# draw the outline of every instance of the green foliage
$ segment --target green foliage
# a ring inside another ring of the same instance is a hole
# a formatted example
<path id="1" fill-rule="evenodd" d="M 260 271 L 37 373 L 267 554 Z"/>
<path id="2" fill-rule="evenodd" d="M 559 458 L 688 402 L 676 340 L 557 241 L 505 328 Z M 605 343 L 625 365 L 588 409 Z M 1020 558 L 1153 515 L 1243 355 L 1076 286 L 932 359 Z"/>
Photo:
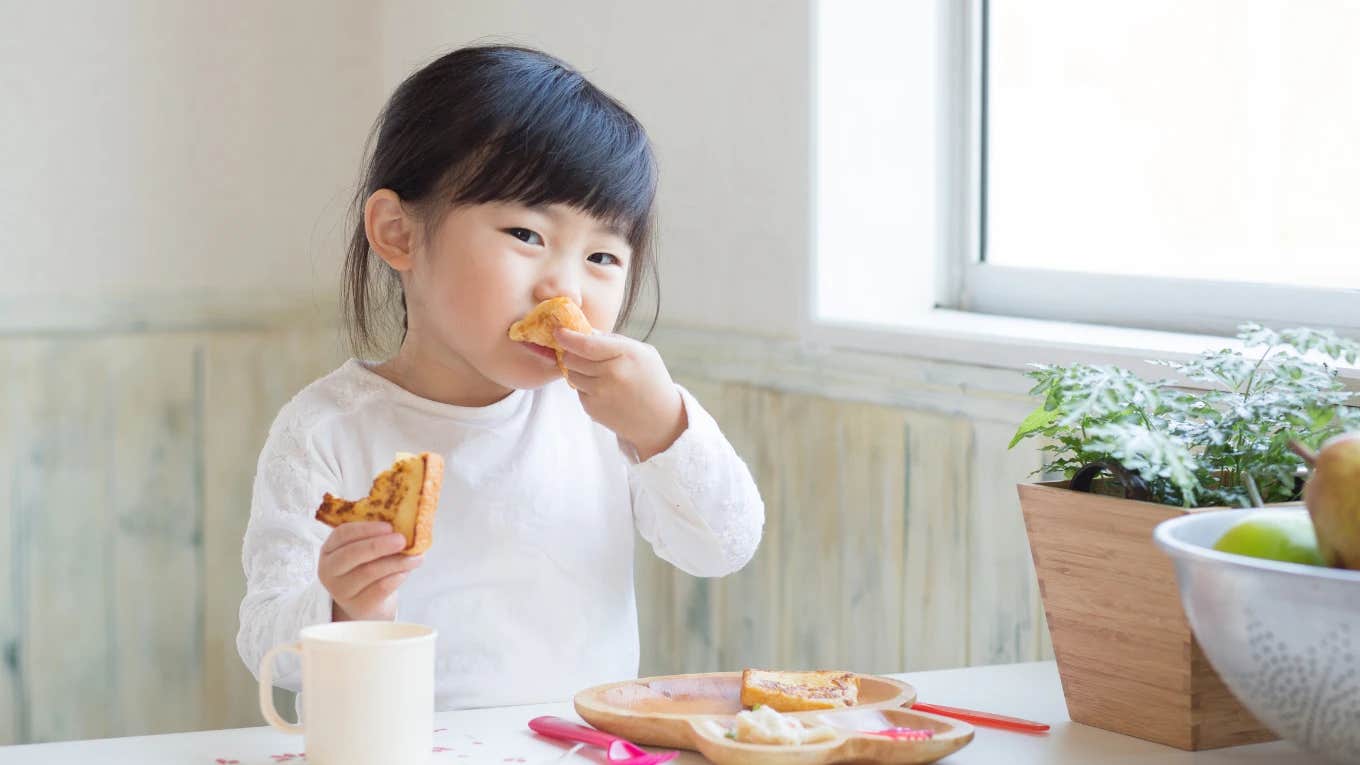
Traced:
<path id="1" fill-rule="evenodd" d="M 1157 501 L 1189 507 L 1220 505 L 1248 506 L 1297 499 L 1295 476 L 1303 463 L 1287 446 L 1294 438 L 1315 449 L 1323 440 L 1342 431 L 1360 429 L 1360 411 L 1347 405 L 1352 397 L 1329 362 L 1360 360 L 1360 344 L 1326 331 L 1303 329 L 1274 331 L 1253 323 L 1238 328 L 1244 351 L 1229 349 L 1206 352 L 1187 362 L 1149 361 L 1170 370 L 1179 378 L 1149 381 L 1118 367 L 1077 364 L 1066 366 L 1037 365 L 1026 374 L 1037 382 L 1031 392 L 1044 402 L 1022 422 L 1010 446 L 1032 437 L 1044 438 L 1049 470 L 1070 476 L 1090 461 L 1114 459 L 1147 481 Z"/>

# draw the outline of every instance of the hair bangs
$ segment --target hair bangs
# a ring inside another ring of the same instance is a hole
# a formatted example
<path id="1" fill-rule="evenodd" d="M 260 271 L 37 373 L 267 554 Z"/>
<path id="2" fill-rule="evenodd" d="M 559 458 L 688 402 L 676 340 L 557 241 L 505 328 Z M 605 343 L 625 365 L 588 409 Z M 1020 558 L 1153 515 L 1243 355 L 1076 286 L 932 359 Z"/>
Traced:
<path id="1" fill-rule="evenodd" d="M 579 86 L 585 81 L 574 72 L 558 70 L 542 87 L 549 92 L 527 93 L 501 104 L 499 120 L 483 145 L 467 154 L 465 162 L 450 173 L 447 190 L 453 205 L 509 201 L 529 206 L 561 204 L 573 207 L 604 222 L 637 247 L 648 233 L 656 183 L 656 164 L 645 131 L 622 107 L 603 94 Z"/>

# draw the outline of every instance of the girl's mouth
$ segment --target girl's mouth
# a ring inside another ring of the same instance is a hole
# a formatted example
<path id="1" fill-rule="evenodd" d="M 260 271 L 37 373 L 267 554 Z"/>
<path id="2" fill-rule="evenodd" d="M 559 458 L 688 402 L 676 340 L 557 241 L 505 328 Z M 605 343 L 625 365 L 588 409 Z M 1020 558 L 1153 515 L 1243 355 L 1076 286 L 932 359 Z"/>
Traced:
<path id="1" fill-rule="evenodd" d="M 551 361 L 556 362 L 556 352 L 552 348 L 529 342 L 521 342 L 521 344 L 532 352 Z"/>

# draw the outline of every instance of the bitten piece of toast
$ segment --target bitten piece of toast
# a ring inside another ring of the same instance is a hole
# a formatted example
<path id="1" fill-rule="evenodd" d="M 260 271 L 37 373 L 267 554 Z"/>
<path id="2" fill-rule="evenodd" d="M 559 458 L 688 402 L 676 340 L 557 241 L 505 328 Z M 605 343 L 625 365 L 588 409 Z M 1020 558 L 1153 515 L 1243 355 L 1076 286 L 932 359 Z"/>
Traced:
<path id="1" fill-rule="evenodd" d="M 556 353 L 558 365 L 563 377 L 567 379 L 567 371 L 563 364 L 563 352 L 554 335 L 555 330 L 560 327 L 590 335 L 593 330 L 580 308 L 567 297 L 559 296 L 540 303 L 521 319 L 513 324 L 509 330 L 509 339 L 520 342 L 528 342 L 553 349 Z"/>
<path id="2" fill-rule="evenodd" d="M 395 463 L 376 477 L 368 496 L 356 501 L 345 500 L 326 493 L 315 515 L 315 519 L 334 527 L 351 521 L 385 521 L 391 523 L 394 530 L 406 537 L 407 545 L 401 552 L 406 555 L 416 555 L 424 552 L 431 546 L 434 516 L 442 483 L 443 461 L 439 455 L 426 452 L 419 455 L 399 453 Z"/>
<path id="3" fill-rule="evenodd" d="M 742 674 L 740 700 L 743 706 L 754 708 L 758 705 L 766 705 L 779 712 L 788 712 L 830 709 L 853 706 L 858 702 L 859 676 L 849 672 L 823 670 L 791 672 L 745 669 Z"/>

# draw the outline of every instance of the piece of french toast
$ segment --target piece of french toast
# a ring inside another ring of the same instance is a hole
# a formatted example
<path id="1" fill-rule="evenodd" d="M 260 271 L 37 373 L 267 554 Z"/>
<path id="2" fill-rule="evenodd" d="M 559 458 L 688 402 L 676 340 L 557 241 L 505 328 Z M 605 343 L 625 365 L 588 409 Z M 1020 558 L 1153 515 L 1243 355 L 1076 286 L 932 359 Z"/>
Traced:
<path id="1" fill-rule="evenodd" d="M 853 706 L 858 702 L 859 678 L 854 673 L 828 670 L 788 672 L 747 669 L 742 674 L 740 700 L 743 706 L 753 708 L 758 705 L 768 706 L 779 712 L 788 712 L 830 709 Z"/>
<path id="2" fill-rule="evenodd" d="M 442 484 L 443 460 L 439 455 L 427 452 L 419 454 L 399 453 L 394 464 L 376 477 L 368 496 L 356 501 L 345 500 L 326 493 L 315 515 L 315 519 L 334 527 L 347 522 L 362 521 L 385 521 L 391 523 L 393 530 L 406 536 L 407 546 L 401 552 L 406 555 L 416 555 L 424 552 L 431 546 L 434 517 Z"/>

